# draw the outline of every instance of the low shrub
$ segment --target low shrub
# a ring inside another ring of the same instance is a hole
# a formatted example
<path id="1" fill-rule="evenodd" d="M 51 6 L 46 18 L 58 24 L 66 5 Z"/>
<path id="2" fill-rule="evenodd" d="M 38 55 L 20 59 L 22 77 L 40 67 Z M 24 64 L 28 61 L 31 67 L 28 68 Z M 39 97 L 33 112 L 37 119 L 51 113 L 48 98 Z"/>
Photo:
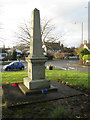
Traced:
<path id="1" fill-rule="evenodd" d="M 67 55 L 67 57 L 71 55 L 73 53 L 53 53 L 53 57 L 57 59 L 64 59 L 64 57 L 66 57 Z"/>
<path id="2" fill-rule="evenodd" d="M 12 60 L 12 56 L 10 55 L 6 56 L 2 61 L 5 61 Z"/>
<path id="3" fill-rule="evenodd" d="M 3 61 L 0 65 L 7 65 L 11 63 L 11 62 L 8 61 L 6 62 Z"/>
<path id="4" fill-rule="evenodd" d="M 90 55 L 84 55 L 82 59 L 86 61 L 86 60 L 90 60 Z"/>
<path id="5" fill-rule="evenodd" d="M 53 118 L 58 120 L 61 119 L 66 118 L 70 118 L 70 116 L 66 109 L 65 110 L 64 106 L 60 106 L 62 107 L 56 107 L 56 109 L 54 109 L 54 110 L 49 116 L 49 118 Z"/>

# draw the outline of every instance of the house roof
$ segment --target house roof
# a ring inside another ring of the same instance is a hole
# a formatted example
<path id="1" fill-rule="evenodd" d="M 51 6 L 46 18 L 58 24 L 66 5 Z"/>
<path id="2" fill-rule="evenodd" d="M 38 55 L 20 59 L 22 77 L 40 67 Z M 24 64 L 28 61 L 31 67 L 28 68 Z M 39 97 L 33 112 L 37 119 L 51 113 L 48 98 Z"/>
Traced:
<path id="1" fill-rule="evenodd" d="M 30 48 L 26 48 L 21 51 L 24 52 L 30 50 Z"/>
<path id="2" fill-rule="evenodd" d="M 48 51 L 49 50 L 60 50 L 60 44 L 58 43 L 53 43 L 49 42 L 44 44 L 47 44 L 45 45 Z"/>

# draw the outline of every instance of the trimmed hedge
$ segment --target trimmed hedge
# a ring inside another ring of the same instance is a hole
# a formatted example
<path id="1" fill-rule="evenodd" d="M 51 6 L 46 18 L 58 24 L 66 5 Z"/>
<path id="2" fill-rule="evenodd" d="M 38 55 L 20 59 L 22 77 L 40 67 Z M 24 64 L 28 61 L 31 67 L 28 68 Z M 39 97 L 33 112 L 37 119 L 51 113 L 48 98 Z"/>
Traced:
<path id="1" fill-rule="evenodd" d="M 70 57 L 68 56 L 72 55 L 72 53 L 52 53 L 51 56 L 52 54 L 54 58 L 59 59 L 64 59 L 65 56 Z"/>

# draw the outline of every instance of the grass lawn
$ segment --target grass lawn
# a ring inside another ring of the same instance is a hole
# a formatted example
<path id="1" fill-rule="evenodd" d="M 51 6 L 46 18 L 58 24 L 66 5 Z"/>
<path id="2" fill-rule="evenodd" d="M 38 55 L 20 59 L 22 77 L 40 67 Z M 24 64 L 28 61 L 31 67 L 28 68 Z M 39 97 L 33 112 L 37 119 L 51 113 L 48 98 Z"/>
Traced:
<path id="1" fill-rule="evenodd" d="M 84 72 L 77 71 L 73 71 L 63 70 L 55 69 L 51 71 L 50 70 L 46 70 L 46 76 L 48 79 L 56 81 L 61 82 L 64 84 L 66 84 L 72 86 L 76 86 L 86 88 L 88 88 L 88 73 Z"/>
<path id="2" fill-rule="evenodd" d="M 24 106 L 18 107 L 14 107 L 10 109 L 11 108 L 4 108 L 3 106 L 3 112 L 2 117 L 5 118 L 39 118 L 55 118 L 59 119 L 59 116 L 61 119 L 70 117 L 71 118 L 86 118 L 88 114 L 88 106 L 87 102 L 88 100 L 87 98 L 89 97 L 82 95 L 84 96 L 75 96 L 70 98 L 62 99 L 55 101 L 51 101 L 42 103 L 32 104 Z M 78 87 L 87 89 L 88 87 L 88 73 L 84 72 L 76 71 L 71 71 L 55 69 L 53 70 L 46 70 L 46 78 L 49 78 L 47 79 L 52 80 L 60 82 L 64 84 L 66 83 L 68 85 Z M 11 72 L 2 72 L 2 82 L 3 84 L 7 84 L 6 81 L 12 83 L 19 82 L 23 82 L 23 78 L 28 76 L 28 71 L 20 71 L 14 72 L 15 71 Z"/>
<path id="3" fill-rule="evenodd" d="M 63 82 L 61 83 L 66 84 L 72 86 L 76 86 L 86 88 L 88 88 L 88 73 L 84 72 L 77 71 L 73 71 L 63 70 L 55 69 L 53 70 L 46 70 L 46 78 L 49 78 L 47 79 L 56 81 L 61 82 Z M 6 82 L 14 83 L 17 82 L 23 82 L 23 78 L 28 76 L 28 72 L 26 71 L 19 71 L 15 72 L 14 71 L 10 72 L 3 72 L 2 75 L 2 82 L 3 84 L 7 84 Z"/>

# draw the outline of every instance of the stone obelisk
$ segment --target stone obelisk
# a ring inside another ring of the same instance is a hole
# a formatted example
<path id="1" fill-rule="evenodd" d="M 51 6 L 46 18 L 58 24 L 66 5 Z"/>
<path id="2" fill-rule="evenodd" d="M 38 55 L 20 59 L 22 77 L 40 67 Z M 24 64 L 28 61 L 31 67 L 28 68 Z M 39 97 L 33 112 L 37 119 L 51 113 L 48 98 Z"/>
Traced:
<path id="1" fill-rule="evenodd" d="M 30 48 L 30 54 L 26 59 L 26 60 L 28 63 L 28 77 L 26 78 L 24 78 L 24 84 L 28 89 L 33 90 L 38 90 L 46 88 L 50 88 L 50 80 L 45 79 L 45 63 L 47 60 L 46 56 L 45 58 L 42 51 L 42 41 L 41 36 L 40 21 L 40 14 L 39 10 L 35 8 L 32 12 L 31 23 L 31 33 Z"/>

